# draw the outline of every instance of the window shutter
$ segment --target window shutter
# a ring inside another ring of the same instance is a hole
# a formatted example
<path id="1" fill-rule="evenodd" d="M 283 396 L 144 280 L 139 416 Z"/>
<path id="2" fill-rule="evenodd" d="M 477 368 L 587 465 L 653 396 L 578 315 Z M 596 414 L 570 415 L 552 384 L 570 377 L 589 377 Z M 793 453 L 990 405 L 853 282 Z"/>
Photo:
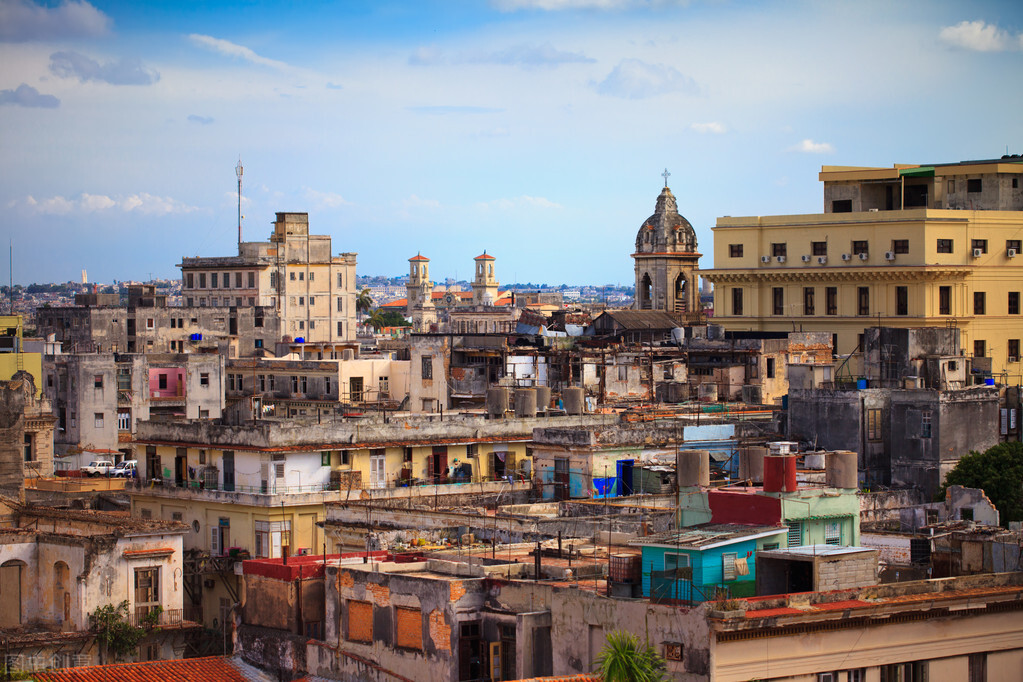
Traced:
<path id="1" fill-rule="evenodd" d="M 220 535 L 220 530 L 218 526 L 211 527 L 210 550 L 211 555 L 218 556 L 221 554 L 219 545 Z"/>

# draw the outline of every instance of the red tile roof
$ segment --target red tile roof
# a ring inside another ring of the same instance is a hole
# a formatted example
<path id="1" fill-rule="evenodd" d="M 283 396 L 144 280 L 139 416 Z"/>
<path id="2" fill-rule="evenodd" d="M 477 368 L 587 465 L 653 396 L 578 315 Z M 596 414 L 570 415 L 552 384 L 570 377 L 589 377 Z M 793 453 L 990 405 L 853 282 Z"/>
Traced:
<path id="1" fill-rule="evenodd" d="M 582 674 L 574 675 L 550 677 L 532 678 L 515 681 L 518 682 L 602 682 L 602 678 L 594 675 Z"/>
<path id="2" fill-rule="evenodd" d="M 226 657 L 206 657 L 201 658 L 133 663 L 113 664 L 60 669 L 43 672 L 33 673 L 33 679 L 39 682 L 247 682 L 247 678 Z"/>
<path id="3" fill-rule="evenodd" d="M 474 258 L 474 260 L 495 260 L 494 256 L 488 255 L 485 251 L 483 254 Z"/>
<path id="4" fill-rule="evenodd" d="M 421 254 L 417 254 L 416 256 L 409 259 L 410 263 L 412 261 L 428 261 L 430 260 L 426 257 L 422 256 Z"/>

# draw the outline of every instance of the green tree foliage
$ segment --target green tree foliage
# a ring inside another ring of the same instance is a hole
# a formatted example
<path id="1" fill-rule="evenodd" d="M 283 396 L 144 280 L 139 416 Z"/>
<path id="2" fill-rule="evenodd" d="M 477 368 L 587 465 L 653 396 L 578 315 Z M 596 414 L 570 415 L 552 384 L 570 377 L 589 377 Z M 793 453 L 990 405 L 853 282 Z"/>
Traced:
<path id="1" fill-rule="evenodd" d="M 130 611 L 129 602 L 125 600 L 117 605 L 109 604 L 99 607 L 89 615 L 90 628 L 103 648 L 116 660 L 134 652 L 141 641 L 157 623 L 162 609 L 158 607 L 147 614 L 140 627 L 132 625 L 129 618 Z"/>
<path id="2" fill-rule="evenodd" d="M 961 458 L 956 465 L 948 474 L 939 494 L 943 500 L 948 486 L 955 485 L 982 489 L 999 511 L 1000 520 L 1003 525 L 1007 525 L 1010 521 L 1023 521 L 1023 442 L 1005 442 L 996 445 L 981 453 L 973 451 Z"/>
<path id="3" fill-rule="evenodd" d="M 371 309 L 373 302 L 370 292 L 368 288 L 364 288 L 356 297 L 356 311 L 361 317 L 361 314 L 367 312 Z"/>
<path id="4" fill-rule="evenodd" d="M 595 670 L 605 682 L 660 682 L 665 679 L 666 663 L 650 644 L 641 644 L 637 636 L 622 630 L 616 630 L 607 635 L 605 646 L 595 661 Z"/>

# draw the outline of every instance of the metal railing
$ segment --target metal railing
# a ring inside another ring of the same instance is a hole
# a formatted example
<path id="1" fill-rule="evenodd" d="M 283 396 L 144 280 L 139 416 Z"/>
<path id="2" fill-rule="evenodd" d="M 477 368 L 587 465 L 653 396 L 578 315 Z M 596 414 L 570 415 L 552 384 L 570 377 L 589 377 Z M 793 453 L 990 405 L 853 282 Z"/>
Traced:
<path id="1" fill-rule="evenodd" d="M 156 627 L 179 624 L 183 622 L 183 613 L 182 609 L 164 609 L 159 611 L 157 615 L 153 615 L 155 607 L 147 606 L 138 606 L 132 614 L 129 620 L 132 625 L 136 627 L 145 627 L 152 626 Z"/>

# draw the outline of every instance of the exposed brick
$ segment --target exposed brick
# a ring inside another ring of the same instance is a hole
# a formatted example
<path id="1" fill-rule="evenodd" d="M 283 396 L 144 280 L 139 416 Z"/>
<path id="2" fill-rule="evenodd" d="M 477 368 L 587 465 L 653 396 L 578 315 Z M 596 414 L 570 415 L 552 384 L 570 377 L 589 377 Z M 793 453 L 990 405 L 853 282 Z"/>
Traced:
<path id="1" fill-rule="evenodd" d="M 352 588 L 354 585 L 354 580 L 351 571 L 345 570 L 341 570 L 339 574 L 339 583 L 342 588 Z"/>
<path id="2" fill-rule="evenodd" d="M 408 649 L 423 650 L 423 634 L 421 610 L 417 608 L 403 607 L 397 607 L 395 611 L 396 619 L 396 642 L 397 646 Z"/>
<path id="3" fill-rule="evenodd" d="M 430 636 L 437 650 L 441 650 L 450 652 L 451 631 L 451 627 L 446 624 L 444 615 L 439 609 L 434 609 L 429 616 L 429 624 Z"/>
<path id="4" fill-rule="evenodd" d="M 390 591 L 388 586 L 367 582 L 366 585 L 366 590 L 372 601 L 377 605 L 383 607 L 388 607 L 390 604 Z"/>
<path id="5" fill-rule="evenodd" d="M 456 602 L 467 593 L 463 581 L 453 581 L 449 583 L 450 597 L 450 602 Z"/>

